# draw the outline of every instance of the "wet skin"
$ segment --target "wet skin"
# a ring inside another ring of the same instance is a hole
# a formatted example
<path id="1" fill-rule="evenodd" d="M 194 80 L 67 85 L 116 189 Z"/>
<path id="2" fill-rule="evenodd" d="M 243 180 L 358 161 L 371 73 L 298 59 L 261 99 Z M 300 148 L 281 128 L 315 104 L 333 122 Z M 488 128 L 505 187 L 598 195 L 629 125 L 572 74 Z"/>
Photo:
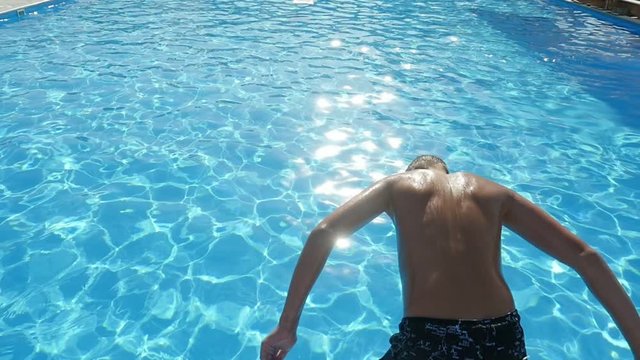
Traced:
<path id="1" fill-rule="evenodd" d="M 393 220 L 396 227 L 398 246 L 398 257 L 403 287 L 404 316 L 420 316 L 453 319 L 480 319 L 501 316 L 515 309 L 514 301 L 500 270 L 500 247 L 502 223 L 509 194 L 507 189 L 477 176 L 463 173 L 449 174 L 425 170 L 415 170 L 397 176 L 390 187 L 390 207 L 387 213 Z"/>
<path id="2" fill-rule="evenodd" d="M 500 255 L 502 226 L 506 226 L 541 250 L 575 270 L 609 313 L 628 342 L 636 359 L 640 358 L 640 318 L 634 305 L 601 255 L 537 206 L 513 191 L 489 180 L 469 173 L 447 174 L 442 167 L 409 171 L 383 178 L 342 205 L 318 224 L 309 235 L 294 271 L 284 308 L 277 327 L 262 343 L 260 359 L 283 359 L 296 342 L 296 331 L 305 301 L 338 238 L 350 235 L 382 213 L 388 214 L 395 224 L 398 244 L 398 258 L 403 287 L 404 316 L 419 316 L 449 319 L 487 319 L 507 314 L 515 308 L 513 297 L 501 273 Z"/>

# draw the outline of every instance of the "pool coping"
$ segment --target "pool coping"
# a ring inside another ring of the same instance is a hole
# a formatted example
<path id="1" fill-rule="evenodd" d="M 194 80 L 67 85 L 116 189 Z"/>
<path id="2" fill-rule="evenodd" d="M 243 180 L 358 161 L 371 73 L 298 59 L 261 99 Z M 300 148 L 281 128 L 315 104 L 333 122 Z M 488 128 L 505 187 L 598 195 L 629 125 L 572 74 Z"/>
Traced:
<path id="1" fill-rule="evenodd" d="M 581 8 L 595 16 L 606 18 L 604 20 L 616 25 L 623 25 L 628 29 L 640 35 L 640 17 L 628 16 L 623 15 L 614 11 L 598 6 L 592 3 L 597 0 L 550 0 L 550 1 L 564 4 L 565 6 Z M 37 14 L 37 9 L 52 7 L 56 4 L 67 2 L 64 0 L 24 0 L 23 4 L 14 6 L 4 10 L 0 10 L 0 24 L 18 20 L 29 15 Z M 630 4 L 640 7 L 640 5 L 636 5 L 640 0 L 605 0 L 608 1 Z"/>
<path id="2" fill-rule="evenodd" d="M 13 20 L 17 20 L 30 14 L 29 13 L 39 9 L 45 7 L 50 4 L 52 5 L 62 1 L 60 0 L 32 0 L 30 1 L 26 1 L 22 4 L 13 6 L 5 10 L 0 10 L 0 23 Z"/>
<path id="3" fill-rule="evenodd" d="M 594 17 L 615 26 L 623 28 L 628 31 L 637 35 L 640 35 L 640 19 L 623 15 L 591 5 L 587 4 L 587 0 L 544 0 L 544 1 L 564 7 L 573 9 L 585 12 Z"/>
<path id="4" fill-rule="evenodd" d="M 588 0 L 566 0 L 566 1 L 594 11 L 600 13 L 626 21 L 640 26 L 640 17 L 635 16 L 631 15 L 631 16 L 618 13 L 615 11 L 616 7 L 608 8 L 602 7 L 597 5 L 594 1 Z M 618 0 L 619 3 L 627 4 L 633 6 L 640 7 L 635 1 L 633 2 L 630 0 Z"/>
<path id="5" fill-rule="evenodd" d="M 8 10 L 0 10 L 0 15 L 10 12 L 23 10 L 27 10 L 28 8 L 40 5 L 44 3 L 52 1 L 53 0 L 37 0 L 20 5 L 16 5 L 13 7 L 8 8 Z"/>

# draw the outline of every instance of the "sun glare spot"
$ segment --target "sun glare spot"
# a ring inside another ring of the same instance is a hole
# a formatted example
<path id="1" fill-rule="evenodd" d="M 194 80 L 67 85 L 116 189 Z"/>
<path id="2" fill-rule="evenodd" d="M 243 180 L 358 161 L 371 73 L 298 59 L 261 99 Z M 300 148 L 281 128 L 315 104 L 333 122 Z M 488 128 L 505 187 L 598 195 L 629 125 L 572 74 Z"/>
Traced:
<path id="1" fill-rule="evenodd" d="M 385 177 L 386 176 L 385 174 L 380 172 L 374 172 L 376 171 L 369 173 L 369 177 L 370 176 L 372 180 L 376 181 L 381 179 Z"/>
<path id="2" fill-rule="evenodd" d="M 388 223 L 387 219 L 381 216 L 378 216 L 372 220 L 372 223 L 379 224 L 384 224 Z"/>
<path id="3" fill-rule="evenodd" d="M 392 148 L 397 149 L 399 148 L 402 143 L 402 139 L 393 137 L 389 137 L 391 138 L 387 138 L 387 142 Z"/>
<path id="4" fill-rule="evenodd" d="M 388 103 L 394 100 L 396 97 L 393 93 L 385 92 L 384 92 L 376 96 L 376 98 L 372 101 L 375 103 Z"/>
<path id="5" fill-rule="evenodd" d="M 349 136 L 346 132 L 335 129 L 325 133 L 325 137 L 330 140 L 335 141 L 342 141 L 346 140 Z"/>
<path id="6" fill-rule="evenodd" d="M 316 102 L 316 106 L 320 109 L 323 110 L 327 110 L 331 107 L 331 103 L 325 98 L 318 98 Z"/>
<path id="7" fill-rule="evenodd" d="M 336 193 L 335 192 L 335 182 L 331 181 L 326 181 L 326 182 L 322 184 L 314 189 L 315 193 L 320 194 L 327 195 Z"/>
<path id="8" fill-rule="evenodd" d="M 563 272 L 565 272 L 565 268 L 564 270 L 557 261 L 552 261 L 551 271 L 555 274 L 565 273 Z"/>
<path id="9" fill-rule="evenodd" d="M 314 155 L 316 159 L 321 160 L 326 158 L 333 157 L 337 155 L 341 152 L 342 148 L 340 146 L 332 145 L 327 145 L 320 148 L 315 151 Z"/>
<path id="10" fill-rule="evenodd" d="M 360 144 L 360 147 L 365 150 L 369 152 L 373 152 L 378 149 L 378 146 L 376 144 L 369 140 Z"/>
<path id="11" fill-rule="evenodd" d="M 359 95 L 354 95 L 351 99 L 351 103 L 354 105 L 362 105 L 364 104 L 366 99 L 365 95 L 361 94 L 357 94 Z"/>
<path id="12" fill-rule="evenodd" d="M 348 238 L 338 238 L 335 244 L 336 248 L 341 249 L 347 249 L 351 247 L 352 245 L 352 243 L 350 239 Z"/>
<path id="13" fill-rule="evenodd" d="M 351 157 L 352 163 L 350 164 L 350 168 L 354 170 L 363 170 L 367 169 L 368 165 L 368 158 L 362 155 L 355 155 Z"/>

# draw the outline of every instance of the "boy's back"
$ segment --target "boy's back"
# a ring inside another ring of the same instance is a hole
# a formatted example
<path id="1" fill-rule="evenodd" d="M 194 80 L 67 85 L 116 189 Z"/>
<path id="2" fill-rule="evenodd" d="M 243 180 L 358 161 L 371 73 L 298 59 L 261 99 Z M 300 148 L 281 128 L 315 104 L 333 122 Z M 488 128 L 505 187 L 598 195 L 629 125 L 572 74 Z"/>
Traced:
<path id="1" fill-rule="evenodd" d="M 397 230 L 400 271 L 402 278 L 405 316 L 419 316 L 450 319 L 484 319 L 500 316 L 514 310 L 513 298 L 502 276 L 500 266 L 500 246 L 502 219 L 510 198 L 506 188 L 478 176 L 465 173 L 446 174 L 429 170 L 417 170 L 397 175 L 390 186 L 391 200 L 389 215 L 394 221 Z"/>
<path id="2" fill-rule="evenodd" d="M 640 317 L 634 305 L 600 254 L 537 206 L 513 191 L 478 176 L 462 173 L 451 174 L 443 160 L 430 154 L 417 157 L 404 172 L 382 179 L 352 198 L 325 218 L 311 231 L 298 261 L 278 326 L 262 343 L 261 360 L 283 359 L 296 341 L 295 333 L 305 301 L 337 238 L 351 234 L 383 212 L 393 219 L 397 229 L 399 262 L 403 286 L 404 316 L 399 325 L 399 332 L 390 338 L 390 348 L 381 360 L 478 359 L 522 360 L 526 358 L 523 329 L 511 294 L 502 276 L 500 268 L 501 228 L 506 226 L 538 248 L 575 270 L 611 315 L 630 345 L 637 360 L 640 353 Z"/>

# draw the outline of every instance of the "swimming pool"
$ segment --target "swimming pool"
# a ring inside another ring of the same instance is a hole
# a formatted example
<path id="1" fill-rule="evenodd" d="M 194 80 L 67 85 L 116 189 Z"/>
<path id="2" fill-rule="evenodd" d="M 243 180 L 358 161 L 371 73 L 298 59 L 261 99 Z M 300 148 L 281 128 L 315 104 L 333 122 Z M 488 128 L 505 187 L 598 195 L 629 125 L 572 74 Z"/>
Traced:
<path id="1" fill-rule="evenodd" d="M 276 323 L 297 257 L 308 231 L 337 205 L 375 179 L 400 170 L 418 153 L 442 155 L 453 170 L 476 172 L 517 190 L 534 200 L 603 253 L 637 306 L 640 302 L 640 226 L 638 220 L 640 158 L 640 39 L 636 28 L 612 24 L 557 2 L 515 0 L 507 3 L 456 0 L 452 2 L 404 1 L 319 1 L 315 6 L 295 6 L 287 1 L 80 1 L 69 2 L 47 13 L 0 26 L 0 359 L 256 359 L 260 340 Z M 287 359 L 375 359 L 382 356 L 402 314 L 393 228 L 387 218 L 380 218 L 334 250 L 307 303 L 298 332 L 299 340 Z M 528 350 L 533 359 L 628 359 L 632 357 L 619 331 L 576 274 L 508 232 L 504 233 L 503 270 L 523 318 Z"/>

